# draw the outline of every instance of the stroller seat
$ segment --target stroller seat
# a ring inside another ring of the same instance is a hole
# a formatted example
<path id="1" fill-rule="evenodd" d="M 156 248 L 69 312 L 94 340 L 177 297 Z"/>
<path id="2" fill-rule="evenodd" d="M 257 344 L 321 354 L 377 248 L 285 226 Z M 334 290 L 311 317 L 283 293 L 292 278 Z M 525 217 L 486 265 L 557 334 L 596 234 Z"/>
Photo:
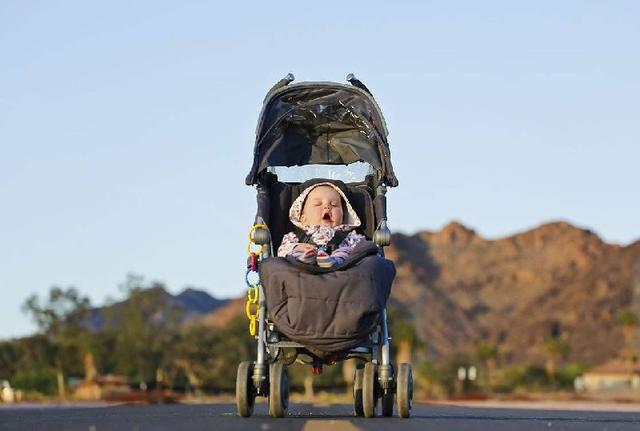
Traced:
<path id="1" fill-rule="evenodd" d="M 274 249 L 278 244 L 275 238 L 281 238 L 285 232 L 293 230 L 293 225 L 288 218 L 288 209 L 300 193 L 311 185 L 322 182 L 330 182 L 341 189 L 360 218 L 361 224 L 358 231 L 370 240 L 359 243 L 348 260 L 339 266 L 326 269 L 302 263 L 292 258 L 271 257 L 264 260 L 260 266 L 260 277 L 265 294 L 267 317 L 273 321 L 279 331 L 290 340 L 299 342 L 316 356 L 321 358 L 365 343 L 378 323 L 378 318 L 386 306 L 395 272 L 394 264 L 379 255 L 380 249 L 371 241 L 375 219 L 371 187 L 365 182 L 346 185 L 340 181 L 324 179 L 314 179 L 301 184 L 285 184 L 274 181 L 270 188 L 271 209 L 269 226 L 272 230 Z"/>

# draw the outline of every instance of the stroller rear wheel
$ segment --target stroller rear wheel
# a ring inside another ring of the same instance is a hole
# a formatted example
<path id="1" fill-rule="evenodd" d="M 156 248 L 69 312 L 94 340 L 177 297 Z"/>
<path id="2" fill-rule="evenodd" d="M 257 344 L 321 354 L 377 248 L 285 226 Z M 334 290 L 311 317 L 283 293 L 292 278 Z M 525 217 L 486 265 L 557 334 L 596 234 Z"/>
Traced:
<path id="1" fill-rule="evenodd" d="M 410 411 L 412 406 L 413 388 L 412 370 L 410 364 L 404 363 L 400 365 L 398 372 L 397 385 L 397 400 L 399 415 L 404 418 L 408 418 L 410 415 Z"/>
<path id="2" fill-rule="evenodd" d="M 364 416 L 363 405 L 363 376 L 364 372 L 362 364 L 357 364 L 354 374 L 353 389 L 354 416 Z"/>
<path id="3" fill-rule="evenodd" d="M 394 392 L 391 390 L 386 390 L 382 395 L 381 403 L 382 407 L 382 416 L 389 417 L 393 416 L 394 398 Z"/>
<path id="4" fill-rule="evenodd" d="M 243 361 L 238 366 L 236 382 L 236 402 L 238 415 L 244 417 L 248 417 L 252 415 L 255 402 L 256 392 L 252 381 L 253 367 L 253 363 L 249 361 Z"/>
<path id="5" fill-rule="evenodd" d="M 364 416 L 370 418 L 376 416 L 376 407 L 378 395 L 377 384 L 377 373 L 376 364 L 369 362 L 364 365 L 363 376 L 362 392 L 363 400 L 363 410 Z"/>
<path id="6" fill-rule="evenodd" d="M 269 373 L 270 389 L 268 401 L 269 401 L 269 414 L 273 417 L 283 417 L 287 414 L 289 395 L 289 389 L 288 374 L 286 366 L 281 363 L 272 363 L 270 366 Z"/>

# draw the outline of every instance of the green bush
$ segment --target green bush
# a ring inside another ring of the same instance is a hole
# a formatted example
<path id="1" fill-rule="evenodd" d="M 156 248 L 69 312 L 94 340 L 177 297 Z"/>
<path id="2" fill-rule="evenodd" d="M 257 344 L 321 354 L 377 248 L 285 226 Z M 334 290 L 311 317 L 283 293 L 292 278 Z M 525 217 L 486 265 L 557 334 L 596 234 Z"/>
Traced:
<path id="1" fill-rule="evenodd" d="M 552 384 L 543 366 L 534 364 L 523 366 L 518 366 L 507 369 L 502 373 L 502 376 L 494 390 L 505 393 L 512 392 L 519 389 L 522 390 L 535 391 L 552 389 Z M 582 364 L 573 363 L 565 366 L 557 371 L 555 375 L 556 389 L 571 389 L 575 378 L 584 373 L 586 367 Z"/>
<path id="2" fill-rule="evenodd" d="M 556 380 L 559 388 L 564 389 L 572 389 L 573 387 L 575 378 L 581 375 L 585 372 L 586 368 L 585 364 L 572 363 L 565 366 L 559 370 L 556 374 Z"/>
<path id="3" fill-rule="evenodd" d="M 444 359 L 441 363 L 435 364 L 429 361 L 423 361 L 416 364 L 415 369 L 416 376 L 418 380 L 422 380 L 430 387 L 429 391 L 447 396 L 457 396 L 470 393 L 475 393 L 479 391 L 478 380 L 472 381 L 466 379 L 463 381 L 458 381 L 458 369 L 461 367 L 467 368 L 473 366 L 480 370 L 479 366 L 471 354 L 464 352 L 455 352 Z"/>
<path id="4" fill-rule="evenodd" d="M 498 392 L 511 392 L 518 389 L 535 390 L 540 390 L 548 388 L 549 384 L 549 380 L 544 367 L 536 364 L 532 364 L 524 366 L 519 366 L 507 369 L 503 372 L 499 381 L 494 390 Z"/>
<path id="5" fill-rule="evenodd" d="M 40 368 L 27 371 L 18 371 L 13 377 L 11 384 L 16 388 L 24 391 L 35 392 L 45 395 L 51 395 L 55 394 L 57 390 L 57 386 L 55 373 L 47 369 Z"/>

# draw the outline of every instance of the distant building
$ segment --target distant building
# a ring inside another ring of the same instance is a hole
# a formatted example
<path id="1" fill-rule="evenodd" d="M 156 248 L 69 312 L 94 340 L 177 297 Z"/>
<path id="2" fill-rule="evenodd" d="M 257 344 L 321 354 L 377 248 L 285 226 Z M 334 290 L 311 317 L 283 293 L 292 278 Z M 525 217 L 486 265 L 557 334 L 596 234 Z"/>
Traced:
<path id="1" fill-rule="evenodd" d="M 128 396 L 131 392 L 129 382 L 126 377 L 114 375 L 97 376 L 90 380 L 85 380 L 80 382 L 76 387 L 74 393 L 74 398 L 78 400 L 90 401 L 97 400 L 103 400 L 116 399 Z"/>
<path id="2" fill-rule="evenodd" d="M 614 359 L 592 369 L 576 379 L 575 384 L 576 391 L 586 391 L 590 392 L 605 391 L 640 391 L 640 364 L 619 359 Z"/>

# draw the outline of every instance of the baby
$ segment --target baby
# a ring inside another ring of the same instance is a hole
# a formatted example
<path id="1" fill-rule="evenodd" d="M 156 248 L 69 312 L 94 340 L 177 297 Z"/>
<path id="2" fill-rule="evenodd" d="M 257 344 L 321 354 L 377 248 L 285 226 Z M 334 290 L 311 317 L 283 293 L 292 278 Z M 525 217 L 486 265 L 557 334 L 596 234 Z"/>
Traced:
<path id="1" fill-rule="evenodd" d="M 304 190 L 291 206 L 289 213 L 290 222 L 300 229 L 299 236 L 294 232 L 287 233 L 284 237 L 277 253 L 279 257 L 293 256 L 301 262 L 317 265 L 326 268 L 343 263 L 349 256 L 354 247 L 361 241 L 366 239 L 363 235 L 356 233 L 353 229 L 361 225 L 360 220 L 340 188 L 328 182 L 313 185 Z"/>

